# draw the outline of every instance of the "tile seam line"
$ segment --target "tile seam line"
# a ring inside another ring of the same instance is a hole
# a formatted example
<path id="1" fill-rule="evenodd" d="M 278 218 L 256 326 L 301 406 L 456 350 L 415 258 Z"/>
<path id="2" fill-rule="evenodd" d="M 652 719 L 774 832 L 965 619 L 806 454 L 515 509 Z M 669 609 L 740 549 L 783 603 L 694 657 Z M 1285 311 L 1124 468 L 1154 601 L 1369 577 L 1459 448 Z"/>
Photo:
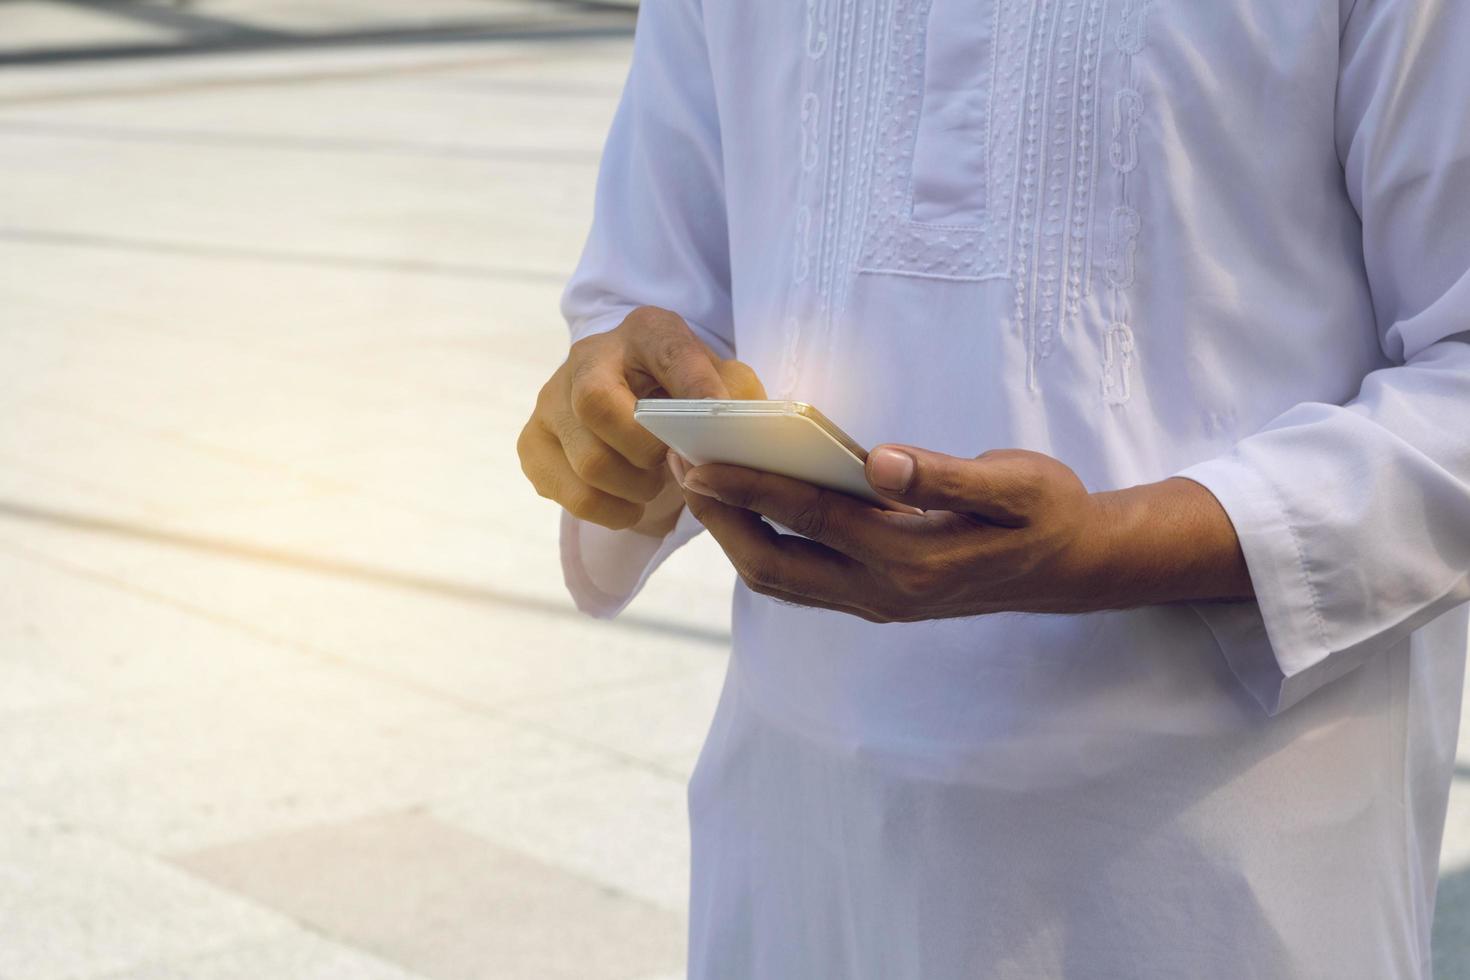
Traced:
<path id="1" fill-rule="evenodd" d="M 531 283 L 559 284 L 565 281 L 563 273 L 544 270 L 434 262 L 400 257 L 281 251 L 246 245 L 139 238 L 84 231 L 59 231 L 22 227 L 0 227 L 0 244 L 47 248 L 83 249 L 136 255 L 171 256 L 210 262 L 241 262 L 309 268 L 329 268 L 382 274 L 413 275 L 485 281 L 515 281 Z"/>

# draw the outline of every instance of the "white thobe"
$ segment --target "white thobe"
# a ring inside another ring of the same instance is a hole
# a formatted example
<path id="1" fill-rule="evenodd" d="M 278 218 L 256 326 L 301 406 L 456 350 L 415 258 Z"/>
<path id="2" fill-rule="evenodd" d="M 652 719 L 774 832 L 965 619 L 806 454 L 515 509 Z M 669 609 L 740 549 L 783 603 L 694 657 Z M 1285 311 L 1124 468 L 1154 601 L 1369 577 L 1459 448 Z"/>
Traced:
<path id="1" fill-rule="evenodd" d="M 865 445 L 898 441 L 962 456 L 1013 446 L 1056 455 L 1096 491 L 1187 475 L 1217 495 L 1238 531 L 1257 599 L 1073 615 L 1001 615 L 890 626 L 774 602 L 736 585 L 729 678 L 689 789 L 693 850 L 691 978 L 1416 978 L 1430 975 L 1429 934 L 1465 659 L 1470 545 L 1470 2 L 1432 0 L 643 0 L 630 75 L 605 148 L 590 239 L 562 300 L 574 339 L 615 326 L 640 303 L 676 310 L 714 349 L 752 364 L 773 395 L 811 401 Z M 687 513 L 664 541 L 563 520 L 563 567 L 579 606 L 614 616 L 663 557 L 699 530 Z"/>

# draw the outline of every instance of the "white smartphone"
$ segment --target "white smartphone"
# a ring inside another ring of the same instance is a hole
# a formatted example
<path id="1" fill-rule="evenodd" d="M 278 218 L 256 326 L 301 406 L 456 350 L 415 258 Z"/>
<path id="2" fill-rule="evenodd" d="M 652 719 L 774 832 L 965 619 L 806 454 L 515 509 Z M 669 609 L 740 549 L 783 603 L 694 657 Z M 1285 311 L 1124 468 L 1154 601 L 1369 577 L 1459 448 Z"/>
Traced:
<path id="1" fill-rule="evenodd" d="M 811 405 L 793 400 L 639 399 L 635 406 L 634 419 L 694 465 L 728 463 L 778 474 L 843 492 L 881 506 L 888 503 L 868 485 L 865 474 L 866 451 Z"/>

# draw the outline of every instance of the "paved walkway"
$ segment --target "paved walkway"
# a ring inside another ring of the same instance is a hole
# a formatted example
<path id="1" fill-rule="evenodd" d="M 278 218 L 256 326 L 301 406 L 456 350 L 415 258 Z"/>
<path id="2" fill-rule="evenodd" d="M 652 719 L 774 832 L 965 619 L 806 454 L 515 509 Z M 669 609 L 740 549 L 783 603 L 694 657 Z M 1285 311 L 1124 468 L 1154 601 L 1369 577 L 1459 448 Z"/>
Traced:
<path id="1" fill-rule="evenodd" d="M 534 392 L 565 345 L 555 300 L 587 225 L 595 162 L 628 58 L 625 14 L 563 6 L 460 2 L 254 4 L 221 1 L 118 19 L 97 3 L 19 3 L 0 9 L 0 226 L 0 976 L 3 980 L 377 978 L 673 979 L 682 963 L 685 877 L 683 789 L 723 674 L 730 572 L 707 538 L 682 551 L 618 625 L 591 623 L 570 613 L 556 566 L 554 513 L 521 480 L 512 444 Z M 1458 776 L 1442 903 L 1441 976 L 1470 976 L 1470 750 Z M 146 58 L 124 49 L 186 41 L 205 52 L 241 41 L 226 23 L 248 8 L 278 12 L 226 55 Z M 439 25 L 476 19 L 482 40 L 464 45 L 428 36 Z M 115 53 L 44 64 L 34 53 L 84 42 Z M 422 32 L 418 43 L 368 42 L 386 28 Z"/>

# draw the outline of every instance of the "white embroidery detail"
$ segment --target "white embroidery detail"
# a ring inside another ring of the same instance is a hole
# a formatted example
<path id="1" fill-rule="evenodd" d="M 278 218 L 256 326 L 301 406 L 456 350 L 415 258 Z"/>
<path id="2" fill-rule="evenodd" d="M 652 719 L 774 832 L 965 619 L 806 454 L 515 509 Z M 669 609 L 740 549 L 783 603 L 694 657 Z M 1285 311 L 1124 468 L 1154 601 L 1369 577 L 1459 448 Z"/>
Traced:
<path id="1" fill-rule="evenodd" d="M 810 59 L 818 59 L 825 53 L 828 43 L 828 35 L 826 25 L 825 4 L 816 0 L 807 0 L 806 11 L 805 52 Z"/>
<path id="2" fill-rule="evenodd" d="M 1130 57 L 1141 52 L 1147 40 L 1146 18 L 1151 0 L 1124 0 L 1116 36 L 1117 47 L 1121 53 Z"/>
<path id="3" fill-rule="evenodd" d="M 801 165 L 803 170 L 811 170 L 818 163 L 820 147 L 818 132 L 818 117 L 820 101 L 815 93 L 808 92 L 803 95 L 801 106 Z"/>
<path id="4" fill-rule="evenodd" d="M 1020 172 L 1019 206 L 1013 267 L 1015 323 L 1027 346 L 1026 382 L 1029 390 L 1036 391 L 1034 325 L 1031 321 L 1032 241 L 1037 232 L 1032 213 L 1037 209 L 1038 177 L 1042 165 L 1040 143 L 1041 109 L 1044 93 L 1044 86 L 1032 85 L 1027 91 L 1022 157 Z M 1045 77 L 1041 64 L 1045 56 L 1044 43 L 1048 32 L 1033 25 L 1033 42 L 1030 58 L 1033 76 Z M 1051 5 L 1047 0 L 1040 0 L 1035 7 L 1044 27 Z"/>
<path id="5" fill-rule="evenodd" d="M 794 146 L 801 175 L 793 213 L 792 283 L 780 321 L 787 330 L 799 325 L 801 338 L 774 348 L 807 361 L 801 383 L 821 382 L 819 366 L 838 339 L 833 333 L 852 295 L 855 274 L 893 274 L 955 280 L 1010 278 L 1014 297 L 1013 327 L 1026 343 L 1028 387 L 1038 390 L 1037 363 L 1054 352 L 1067 324 L 1080 321 L 1090 289 L 1099 156 L 1106 156 L 1105 90 L 1098 75 L 1105 45 L 1117 35 L 1111 13 L 1121 3 L 1138 10 L 1138 0 L 985 0 L 994 29 L 978 33 L 976 56 L 985 60 L 987 92 L 976 92 L 972 111 L 987 113 L 976 130 L 985 143 L 980 209 L 962 223 L 916 221 L 913 217 L 913 154 L 924 105 L 927 42 L 932 0 L 809 0 Z"/>
<path id="6" fill-rule="evenodd" d="M 1106 262 L 1106 275 L 1110 288 L 1113 317 L 1103 336 L 1101 381 L 1103 401 L 1109 405 L 1123 405 L 1131 396 L 1131 371 L 1136 342 L 1129 323 L 1124 291 L 1135 283 L 1138 243 L 1142 228 L 1142 215 L 1129 202 L 1129 176 L 1139 164 L 1138 132 L 1145 106 L 1143 96 L 1135 87 L 1133 59 L 1142 50 L 1147 37 L 1146 20 L 1151 0 L 1124 0 L 1115 37 L 1117 46 L 1123 57 L 1124 82 L 1115 95 L 1113 103 L 1113 129 L 1108 159 L 1119 178 L 1120 202 L 1110 214 Z"/>
<path id="7" fill-rule="evenodd" d="M 846 219 L 838 224 L 832 260 L 840 290 L 831 305 L 835 315 L 846 308 L 852 271 L 857 264 L 857 255 L 862 246 L 862 236 L 873 179 L 873 164 L 881 117 L 875 108 L 880 102 L 891 45 L 891 32 L 894 20 L 886 6 L 876 3 L 859 3 L 855 35 L 858 54 L 852 65 L 850 83 L 860 96 L 853 106 L 847 130 L 857 137 L 853 151 L 853 165 L 848 167 Z M 879 24 L 885 25 L 883 31 L 877 29 Z"/>
<path id="8" fill-rule="evenodd" d="M 810 270 L 810 232 L 812 217 L 810 208 L 804 205 L 797 211 L 796 228 L 796 252 L 795 265 L 793 271 L 793 281 L 798 284 L 803 283 L 808 277 Z"/>
<path id="9" fill-rule="evenodd" d="M 1091 248 L 1091 202 L 1095 161 L 1096 59 L 1101 34 L 1102 2 L 1094 2 L 1089 5 L 1083 30 L 1082 69 L 1078 90 L 1077 135 L 1074 197 L 1069 233 L 1067 273 L 1066 317 L 1074 322 L 1081 316 L 1081 301 L 1086 292 Z"/>
<path id="10" fill-rule="evenodd" d="M 1113 105 L 1113 122 L 1112 139 L 1109 149 L 1110 162 L 1119 173 L 1130 173 L 1138 163 L 1137 134 L 1143 110 L 1142 96 L 1135 89 L 1124 87 L 1115 94 Z"/>
<path id="11" fill-rule="evenodd" d="M 1035 335 L 1035 355 L 1046 359 L 1074 300 L 1070 294 L 1070 284 L 1077 272 L 1074 266 L 1078 242 L 1069 236 L 1077 215 L 1089 210 L 1092 171 L 1090 147 L 1083 133 L 1091 130 L 1092 93 L 1082 86 L 1091 84 L 1091 60 L 1096 49 L 1096 25 L 1101 13 L 1101 0 L 1089 0 L 1083 6 L 1073 2 L 1059 9 L 1057 24 L 1052 31 L 1055 69 L 1047 72 L 1049 95 L 1044 126 L 1051 136 L 1046 151 L 1043 198 L 1038 235 L 1035 308 L 1038 317 Z M 1094 32 L 1091 42 L 1086 38 L 1089 24 Z"/>
<path id="12" fill-rule="evenodd" d="M 894 50 L 886 67 L 876 140 L 869 155 L 872 186 L 853 268 L 857 273 L 886 273 L 955 280 L 1012 279 L 1014 292 L 1014 328 L 1025 337 L 1029 360 L 1048 355 L 1065 319 L 1079 315 L 1088 290 L 1099 105 L 1097 78 L 1108 0 L 993 0 L 995 21 L 984 50 L 975 52 L 992 63 L 983 100 L 986 159 L 983 214 L 962 224 L 913 220 L 913 151 L 924 104 L 927 31 L 932 0 L 893 4 Z M 1028 385 L 1036 387 L 1035 371 L 1028 367 Z"/>
<path id="13" fill-rule="evenodd" d="M 792 281 L 785 299 L 785 314 L 780 321 L 785 335 L 780 346 L 780 388 L 783 397 L 797 397 L 795 387 L 802 376 L 803 332 L 818 321 L 828 305 L 819 284 L 814 290 L 812 281 L 821 279 L 824 242 L 821 234 L 832 201 L 826 191 L 826 176 L 819 166 L 841 136 L 834 120 L 825 120 L 821 92 L 828 90 L 825 55 L 831 45 L 831 17 L 839 17 L 839 29 L 850 19 L 852 0 L 806 0 L 804 50 L 798 120 L 800 182 L 793 228 Z"/>
<path id="14" fill-rule="evenodd" d="M 925 88 L 926 48 L 931 0 L 894 4 L 890 30 L 894 39 L 893 50 L 882 67 L 882 86 L 872 93 L 882 98 L 876 109 L 878 130 L 864 169 L 872 172 L 859 251 L 855 257 L 857 272 L 899 274 L 958 280 L 1001 278 L 1009 275 L 1011 218 L 1016 195 L 1017 141 L 1032 30 L 1033 0 L 994 0 L 994 25 L 987 52 L 976 52 L 992 63 L 982 109 L 986 115 L 986 156 L 983 219 L 962 224 L 913 221 L 913 157 Z"/>
<path id="15" fill-rule="evenodd" d="M 1106 261 L 1106 274 L 1109 284 L 1118 289 L 1125 289 L 1132 285 L 1134 280 L 1134 262 L 1137 238 L 1141 230 L 1141 218 L 1137 210 L 1127 205 L 1119 205 L 1112 210 L 1109 223 L 1109 234 Z"/>
<path id="16" fill-rule="evenodd" d="M 1134 344 L 1131 328 L 1123 321 L 1113 321 L 1104 334 L 1102 385 L 1104 400 L 1110 404 L 1122 404 L 1128 400 L 1131 394 L 1130 385 L 1131 367 Z"/>

